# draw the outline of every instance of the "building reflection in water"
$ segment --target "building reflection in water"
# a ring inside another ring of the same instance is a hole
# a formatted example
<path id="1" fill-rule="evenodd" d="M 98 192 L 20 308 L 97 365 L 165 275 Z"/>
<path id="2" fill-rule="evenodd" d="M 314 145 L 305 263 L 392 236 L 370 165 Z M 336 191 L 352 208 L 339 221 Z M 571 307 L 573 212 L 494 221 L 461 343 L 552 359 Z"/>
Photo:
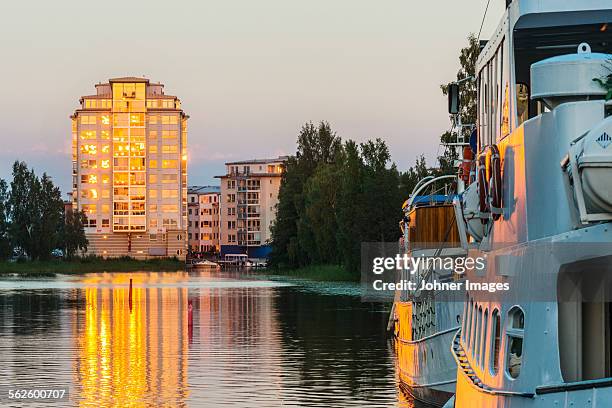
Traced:
<path id="1" fill-rule="evenodd" d="M 184 406 L 187 395 L 188 313 L 188 288 L 172 286 L 173 282 L 181 280 L 183 274 L 155 274 L 153 279 L 148 273 L 126 274 L 100 275 L 84 283 L 95 284 L 80 291 L 79 297 L 84 295 L 84 311 L 77 314 L 74 324 L 77 346 L 73 372 L 81 406 Z M 130 311 L 129 278 L 133 278 L 132 306 Z"/>

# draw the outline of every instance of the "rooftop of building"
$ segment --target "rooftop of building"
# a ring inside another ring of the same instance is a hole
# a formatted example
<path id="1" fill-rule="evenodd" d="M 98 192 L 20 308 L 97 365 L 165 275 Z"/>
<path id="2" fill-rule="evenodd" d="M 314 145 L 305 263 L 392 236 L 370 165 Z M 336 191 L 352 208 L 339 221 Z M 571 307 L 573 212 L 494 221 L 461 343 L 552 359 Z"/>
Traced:
<path id="1" fill-rule="evenodd" d="M 149 83 L 149 79 L 145 77 L 140 77 L 129 76 L 125 77 L 120 77 L 108 79 L 110 83 L 117 82 L 125 82 L 129 83 L 136 82 L 142 82 Z"/>
<path id="2" fill-rule="evenodd" d="M 256 159 L 239 161 L 231 162 L 226 162 L 225 165 L 237 165 L 258 164 L 262 164 L 273 163 L 284 162 L 288 160 L 290 156 L 280 156 L 276 158 L 262 159 Z"/>
<path id="3" fill-rule="evenodd" d="M 191 194 L 203 194 L 220 193 L 221 189 L 220 190 L 220 186 L 190 186 L 188 189 L 188 193 Z"/>

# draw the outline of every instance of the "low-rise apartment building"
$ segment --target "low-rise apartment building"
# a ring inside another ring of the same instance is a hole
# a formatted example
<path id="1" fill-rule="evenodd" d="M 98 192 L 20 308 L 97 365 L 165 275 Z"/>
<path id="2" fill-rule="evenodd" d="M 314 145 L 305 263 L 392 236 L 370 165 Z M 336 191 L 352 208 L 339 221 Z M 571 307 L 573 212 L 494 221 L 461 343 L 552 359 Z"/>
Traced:
<path id="1" fill-rule="evenodd" d="M 218 177 L 221 181 L 220 226 L 220 252 L 221 256 L 229 254 L 245 254 L 250 258 L 266 258 L 270 252 L 271 227 L 275 219 L 282 173 L 287 156 L 282 156 L 275 159 L 260 159 L 232 162 L 226 163 L 226 174 Z"/>
<path id="2" fill-rule="evenodd" d="M 190 253 L 195 256 L 202 255 L 209 255 L 218 254 L 220 249 L 219 241 L 220 213 L 220 186 L 191 186 L 188 191 L 188 242 Z"/>

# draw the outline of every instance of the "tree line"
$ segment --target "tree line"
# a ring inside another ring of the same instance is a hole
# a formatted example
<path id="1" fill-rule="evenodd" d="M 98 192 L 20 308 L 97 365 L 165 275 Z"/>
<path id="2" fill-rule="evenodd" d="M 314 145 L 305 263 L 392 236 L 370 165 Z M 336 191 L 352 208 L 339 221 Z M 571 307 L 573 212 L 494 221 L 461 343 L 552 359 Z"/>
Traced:
<path id="1" fill-rule="evenodd" d="M 51 178 L 45 173 L 40 177 L 35 174 L 34 169 L 29 169 L 25 162 L 15 161 L 12 168 L 12 180 L 9 185 L 5 179 L 0 179 L 0 260 L 5 260 L 12 257 L 22 257 L 34 260 L 46 260 L 52 258 L 54 250 L 61 250 L 65 257 L 72 258 L 79 250 L 86 251 L 88 243 L 84 231 L 86 216 L 82 211 L 66 211 L 59 187 L 54 185 Z"/>
<path id="2" fill-rule="evenodd" d="M 361 242 L 395 241 L 399 238 L 398 222 L 401 217 L 401 204 L 423 174 L 430 174 L 423 157 L 419 158 L 416 165 L 404 173 L 399 172 L 391 159 L 387 144 L 379 138 L 359 144 L 352 140 L 343 141 L 332 129 L 328 122 L 321 122 L 316 126 L 312 123 L 306 123 L 302 128 L 298 137 L 296 154 L 287 160 L 282 177 L 276 220 L 272 227 L 271 252 L 271 265 L 283 268 L 293 268 L 316 264 L 335 264 L 344 266 L 350 272 L 358 273 L 359 267 Z"/>

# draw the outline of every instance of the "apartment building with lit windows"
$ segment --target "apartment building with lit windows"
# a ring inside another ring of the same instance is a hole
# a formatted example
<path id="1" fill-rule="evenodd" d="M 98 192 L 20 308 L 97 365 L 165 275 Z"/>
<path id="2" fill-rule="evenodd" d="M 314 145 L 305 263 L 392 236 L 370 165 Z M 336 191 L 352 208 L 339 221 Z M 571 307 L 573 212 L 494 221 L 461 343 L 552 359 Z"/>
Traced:
<path id="1" fill-rule="evenodd" d="M 220 203 L 220 186 L 193 186 L 188 189 L 188 243 L 190 252 L 193 256 L 214 255 L 218 254 L 220 249 L 219 242 L 220 211 L 219 207 Z"/>
<path id="2" fill-rule="evenodd" d="M 221 180 L 220 233 L 220 250 L 221 256 L 229 254 L 245 254 L 250 258 L 267 258 L 270 252 L 271 227 L 275 219 L 282 173 L 287 156 L 282 156 L 275 159 L 259 159 L 226 163 L 226 175 L 216 176 Z"/>
<path id="3" fill-rule="evenodd" d="M 89 241 L 88 252 L 106 257 L 129 256 L 142 259 L 156 257 L 185 257 L 187 246 L 187 116 L 182 109 L 180 100 L 175 96 L 165 94 L 163 84 L 150 82 L 146 77 L 111 78 L 108 82 L 95 84 L 96 94 L 83 96 L 79 100 L 80 106 L 72 116 L 72 141 L 73 207 L 84 211 L 87 216 L 86 235 Z"/>

